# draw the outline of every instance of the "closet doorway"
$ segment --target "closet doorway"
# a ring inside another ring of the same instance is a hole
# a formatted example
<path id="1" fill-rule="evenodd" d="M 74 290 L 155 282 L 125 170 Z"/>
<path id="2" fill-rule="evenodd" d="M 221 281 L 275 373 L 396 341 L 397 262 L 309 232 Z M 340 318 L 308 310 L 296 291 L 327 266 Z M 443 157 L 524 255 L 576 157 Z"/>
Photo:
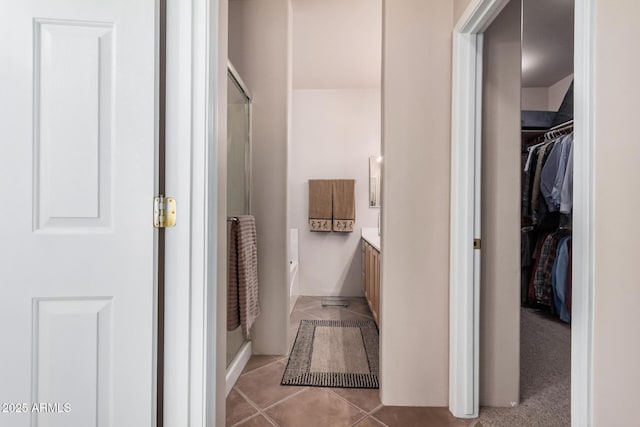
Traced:
<path id="1" fill-rule="evenodd" d="M 489 399 L 503 406 L 518 405 L 521 384 L 508 378 L 519 377 L 519 346 L 520 334 L 527 331 L 518 327 L 521 293 L 520 235 L 522 201 L 520 197 L 519 176 L 515 175 L 511 182 L 505 181 L 502 168 L 520 174 L 521 142 L 520 116 L 513 120 L 513 114 L 520 115 L 520 83 L 492 99 L 492 91 L 504 83 L 503 72 L 521 72 L 519 26 L 511 24 L 507 38 L 492 33 L 491 24 L 510 18 L 516 24 L 520 22 L 520 1 L 472 1 L 454 29 L 454 82 L 452 174 L 450 396 L 450 409 L 457 417 L 476 418 L 482 401 L 493 390 Z M 573 154 L 575 173 L 573 227 L 573 283 L 580 284 L 572 288 L 571 375 L 571 421 L 573 425 L 588 425 L 590 421 L 590 351 L 592 278 L 589 273 L 593 258 L 592 203 L 592 180 L 593 135 L 588 118 L 592 116 L 592 30 L 589 25 L 593 10 L 589 1 L 575 4 L 575 123 L 575 139 L 580 141 Z M 484 129 L 483 117 L 508 121 L 507 131 L 488 134 L 491 129 Z M 493 66 L 500 49 L 513 52 L 501 66 Z M 506 133 L 511 139 L 511 146 L 497 148 L 495 139 L 503 138 Z M 497 156 L 498 170 L 485 167 L 486 156 Z M 503 221 L 486 213 L 487 205 L 492 206 L 508 220 Z M 509 291 L 500 293 L 495 283 L 508 280 Z M 496 244 L 508 238 L 509 253 Z M 487 45 L 487 39 L 492 37 L 498 50 Z M 487 327 L 494 328 L 487 342 Z M 504 167 L 506 157 L 515 161 Z M 494 295 L 485 294 L 493 285 Z M 494 358 L 487 363 L 487 351 Z M 510 315 L 512 324 L 504 325 Z"/>
<path id="2" fill-rule="evenodd" d="M 481 192 L 481 238 L 483 242 L 480 271 L 480 422 L 494 426 L 539 426 L 570 427 L 571 343 L 571 247 L 573 112 L 573 2 L 549 0 L 510 1 L 484 33 Z"/>

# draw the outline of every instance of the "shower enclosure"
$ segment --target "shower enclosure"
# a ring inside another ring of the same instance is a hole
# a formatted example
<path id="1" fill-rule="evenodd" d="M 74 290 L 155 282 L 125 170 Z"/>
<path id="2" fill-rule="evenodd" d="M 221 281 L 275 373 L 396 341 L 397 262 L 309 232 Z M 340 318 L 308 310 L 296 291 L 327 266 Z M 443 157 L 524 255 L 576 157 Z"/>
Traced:
<path id="1" fill-rule="evenodd" d="M 251 144 L 251 96 L 246 86 L 230 62 L 228 66 L 227 160 L 227 232 L 229 232 L 231 222 L 236 216 L 250 214 Z M 234 330 L 227 332 L 227 352 L 226 356 L 227 378 L 235 376 L 231 371 L 239 369 L 241 371 L 244 364 L 240 359 L 247 359 L 250 355 L 250 345 L 243 337 L 240 326 Z"/>

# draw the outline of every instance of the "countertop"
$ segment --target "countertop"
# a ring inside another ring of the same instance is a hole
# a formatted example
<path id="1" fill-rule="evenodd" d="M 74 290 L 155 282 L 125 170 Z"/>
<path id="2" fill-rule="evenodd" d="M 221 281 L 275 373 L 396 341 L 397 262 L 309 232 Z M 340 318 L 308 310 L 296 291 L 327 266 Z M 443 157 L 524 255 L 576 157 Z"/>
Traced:
<path id="1" fill-rule="evenodd" d="M 361 235 L 363 239 L 364 239 L 376 249 L 380 252 L 380 237 L 378 234 L 378 228 L 364 228 L 364 226 L 361 230 Z"/>

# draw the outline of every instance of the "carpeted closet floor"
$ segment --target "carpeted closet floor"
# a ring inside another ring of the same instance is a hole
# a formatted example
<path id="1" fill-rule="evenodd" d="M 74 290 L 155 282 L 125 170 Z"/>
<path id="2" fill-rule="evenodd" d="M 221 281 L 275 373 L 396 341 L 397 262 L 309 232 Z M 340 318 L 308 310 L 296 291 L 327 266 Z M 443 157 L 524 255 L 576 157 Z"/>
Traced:
<path id="1" fill-rule="evenodd" d="M 520 358 L 521 368 L 521 404 L 514 408 L 481 408 L 479 422 L 484 427 L 526 427 L 530 426 L 559 427 L 570 426 L 571 350 L 571 330 L 569 326 L 535 309 L 521 308 L 521 354 Z"/>

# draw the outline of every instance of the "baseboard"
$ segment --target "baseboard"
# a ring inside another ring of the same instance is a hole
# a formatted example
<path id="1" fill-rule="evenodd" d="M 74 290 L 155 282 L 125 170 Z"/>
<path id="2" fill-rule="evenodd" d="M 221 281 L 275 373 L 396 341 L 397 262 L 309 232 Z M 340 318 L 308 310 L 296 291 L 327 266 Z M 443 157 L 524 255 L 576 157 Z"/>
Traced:
<path id="1" fill-rule="evenodd" d="M 252 355 L 252 346 L 251 341 L 247 341 L 243 345 L 227 368 L 226 377 L 226 395 L 228 395 L 238 379 Z"/>

